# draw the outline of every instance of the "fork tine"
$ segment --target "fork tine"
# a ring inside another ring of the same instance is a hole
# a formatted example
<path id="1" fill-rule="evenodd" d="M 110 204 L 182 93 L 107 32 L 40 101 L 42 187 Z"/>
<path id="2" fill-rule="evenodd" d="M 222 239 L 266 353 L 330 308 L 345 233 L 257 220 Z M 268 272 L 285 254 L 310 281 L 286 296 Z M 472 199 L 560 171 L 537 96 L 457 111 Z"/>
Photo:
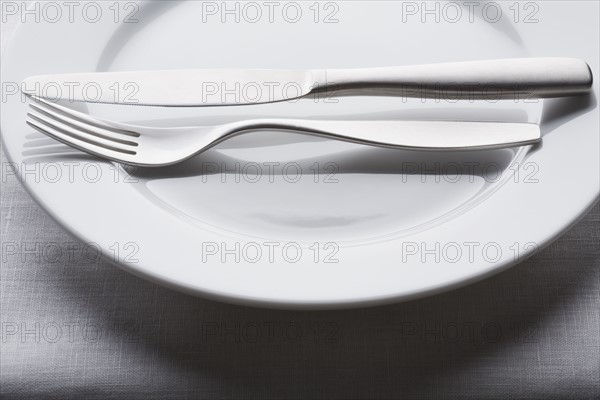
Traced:
<path id="1" fill-rule="evenodd" d="M 134 154 L 128 154 L 116 151 L 103 147 L 98 146 L 94 144 L 65 134 L 59 130 L 40 122 L 29 119 L 25 122 L 35 129 L 69 146 L 94 155 L 120 162 L 129 162 L 133 161 Z"/>
<path id="2" fill-rule="evenodd" d="M 73 119 L 62 115 L 50 109 L 37 105 L 33 103 L 29 103 L 29 105 L 32 110 L 31 114 L 41 119 L 47 120 L 49 122 L 53 121 L 60 124 L 66 125 L 77 131 L 100 138 L 113 141 L 114 142 L 137 147 L 138 143 L 134 141 L 124 139 L 134 139 L 130 136 L 126 136 L 101 128 L 96 127 Z"/>
<path id="3" fill-rule="evenodd" d="M 79 145 L 77 140 L 72 138 L 64 138 L 62 134 L 52 129 L 43 127 L 39 124 L 34 121 L 26 120 L 26 124 L 27 124 L 38 131 L 58 141 L 78 150 L 80 150 L 86 153 L 94 155 L 101 158 L 105 158 L 110 159 L 116 161 L 123 161 L 113 156 L 111 152 L 102 148 L 90 146 L 84 142 Z"/>
<path id="4" fill-rule="evenodd" d="M 122 124 L 111 122 L 80 112 L 71 109 L 35 96 L 31 96 L 30 106 L 44 111 L 55 116 L 60 119 L 69 121 L 74 125 L 81 124 L 85 124 L 87 129 L 96 128 L 122 135 L 134 137 L 140 137 L 139 133 L 128 129 L 124 129 Z"/>
<path id="5" fill-rule="evenodd" d="M 105 148 L 111 150 L 128 154 L 136 154 L 135 149 L 132 145 L 124 144 L 110 140 L 105 139 L 96 135 L 89 134 L 84 131 L 74 128 L 59 121 L 51 119 L 40 113 L 31 112 L 26 114 L 29 118 L 29 119 L 59 131 L 68 136 L 90 144 Z"/>

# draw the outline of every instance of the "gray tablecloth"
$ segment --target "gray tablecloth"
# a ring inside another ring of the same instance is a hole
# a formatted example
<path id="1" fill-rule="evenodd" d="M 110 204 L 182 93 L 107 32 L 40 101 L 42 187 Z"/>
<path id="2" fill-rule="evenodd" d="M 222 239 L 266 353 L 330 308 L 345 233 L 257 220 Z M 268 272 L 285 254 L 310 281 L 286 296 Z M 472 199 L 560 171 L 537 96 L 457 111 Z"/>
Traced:
<path id="1" fill-rule="evenodd" d="M 183 398 L 333 399 L 400 398 L 600 398 L 600 210 L 598 206 L 557 242 L 515 268 L 475 284 L 437 296 L 389 306 L 355 310 L 310 312 L 263 310 L 216 303 L 181 294 L 134 277 L 109 264 L 66 253 L 56 254 L 49 244 L 75 241 L 37 206 L 13 176 L 3 175 L 1 201 L 2 233 L 1 296 L 1 371 L 0 392 L 3 398 L 102 398 L 148 399 Z M 3 46 L 11 26 L 3 24 Z"/>

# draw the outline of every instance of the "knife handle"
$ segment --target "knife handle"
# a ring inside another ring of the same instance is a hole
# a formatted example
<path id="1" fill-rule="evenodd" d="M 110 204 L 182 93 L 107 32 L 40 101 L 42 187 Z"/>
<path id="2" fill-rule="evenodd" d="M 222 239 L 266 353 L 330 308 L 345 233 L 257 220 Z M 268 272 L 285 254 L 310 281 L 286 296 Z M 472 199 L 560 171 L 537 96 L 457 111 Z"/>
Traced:
<path id="1" fill-rule="evenodd" d="M 336 69 L 326 70 L 322 79 L 316 79 L 320 84 L 316 90 L 320 92 L 329 92 L 333 95 L 382 95 L 412 98 L 447 99 L 452 101 L 481 99 L 488 100 L 513 99 L 518 100 L 579 95 L 589 92 L 592 86 L 593 78 L 590 67 L 582 60 L 571 58 L 517 58 L 493 60 L 392 67 L 353 69 Z"/>

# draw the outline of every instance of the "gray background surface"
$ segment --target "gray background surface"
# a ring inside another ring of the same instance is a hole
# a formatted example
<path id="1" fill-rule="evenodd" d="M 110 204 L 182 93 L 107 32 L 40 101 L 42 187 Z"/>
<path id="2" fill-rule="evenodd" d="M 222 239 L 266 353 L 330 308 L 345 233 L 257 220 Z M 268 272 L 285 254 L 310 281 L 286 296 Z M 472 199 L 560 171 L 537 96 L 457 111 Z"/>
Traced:
<path id="1" fill-rule="evenodd" d="M 0 310 L 2 326 L 0 395 L 4 398 L 145 398 L 149 399 L 182 398 L 302 398 L 495 398 L 600 398 L 600 207 L 596 207 L 561 239 L 520 265 L 484 281 L 434 297 L 388 306 L 355 310 L 314 312 L 264 310 L 216 303 L 181 294 L 134 277 L 109 264 L 76 257 L 45 255 L 42 250 L 50 243 L 62 244 L 75 241 L 37 206 L 14 177 L 3 175 L 1 199 L 2 241 L 35 250 L 24 259 L 4 252 L 0 272 Z M 2 24 L 2 48 L 8 39 L 13 24 Z"/>

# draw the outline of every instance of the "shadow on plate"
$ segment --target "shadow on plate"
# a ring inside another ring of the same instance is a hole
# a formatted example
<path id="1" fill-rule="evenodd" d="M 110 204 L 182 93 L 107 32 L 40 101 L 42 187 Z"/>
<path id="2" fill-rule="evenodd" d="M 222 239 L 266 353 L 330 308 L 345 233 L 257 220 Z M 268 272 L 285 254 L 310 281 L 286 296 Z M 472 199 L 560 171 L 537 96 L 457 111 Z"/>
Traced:
<path id="1" fill-rule="evenodd" d="M 25 142 L 21 153 L 23 157 L 23 162 L 27 164 L 38 163 L 56 163 L 61 162 L 65 163 L 72 162 L 91 162 L 110 163 L 108 161 L 73 148 L 44 135 L 44 134 L 35 131 L 25 136 Z"/>
<path id="2" fill-rule="evenodd" d="M 578 96 L 549 99 L 544 100 L 543 109 L 540 126 L 543 137 L 569 121 L 574 119 L 595 109 L 597 105 L 596 93 L 592 92 L 584 96 Z"/>
<path id="3" fill-rule="evenodd" d="M 261 154 L 254 158 L 241 158 L 228 155 L 226 150 L 221 150 L 217 146 L 183 162 L 170 166 L 159 168 L 134 168 L 128 173 L 140 179 L 165 179 L 169 178 L 231 174 L 238 175 L 242 172 L 244 175 L 261 174 L 268 168 L 269 175 L 288 175 L 290 166 L 294 166 L 294 173 L 299 173 L 305 176 L 317 173 L 322 175 L 337 174 L 356 174 L 360 173 L 373 174 L 435 175 L 442 173 L 446 175 L 468 175 L 488 178 L 491 173 L 500 174 L 508 168 L 515 155 L 515 150 L 509 149 L 452 152 L 436 151 L 414 151 L 353 145 L 352 148 L 320 156 L 310 156 L 310 149 L 305 149 L 306 157 L 291 157 L 281 162 L 274 161 Z M 314 143 L 315 147 L 322 143 Z"/>

